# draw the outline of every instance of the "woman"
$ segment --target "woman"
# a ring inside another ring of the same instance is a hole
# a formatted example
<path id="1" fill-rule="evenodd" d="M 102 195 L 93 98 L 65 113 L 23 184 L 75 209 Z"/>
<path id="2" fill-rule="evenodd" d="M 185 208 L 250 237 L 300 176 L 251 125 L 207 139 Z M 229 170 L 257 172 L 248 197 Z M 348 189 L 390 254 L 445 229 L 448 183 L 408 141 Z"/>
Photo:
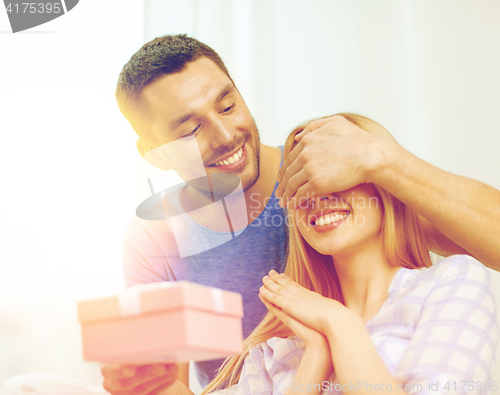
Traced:
<path id="1" fill-rule="evenodd" d="M 290 245 L 286 274 L 271 273 L 264 278 L 259 296 L 269 309 L 269 313 L 245 342 L 243 355 L 228 360 L 204 394 L 219 388 L 227 388 L 222 392 L 233 394 L 270 393 L 279 394 L 306 391 L 310 393 L 353 391 L 359 393 L 390 391 L 414 393 L 487 393 L 499 385 L 490 381 L 498 333 L 494 299 L 489 287 L 488 271 L 471 257 L 460 255 L 449 257 L 432 266 L 428 251 L 432 241 L 424 238 L 423 219 L 380 187 L 372 184 L 361 184 L 349 190 L 324 196 L 311 197 L 298 208 L 289 210 L 290 228 Z M 339 114 L 367 132 L 391 136 L 382 126 L 364 117 L 352 114 Z M 300 127 L 292 132 L 285 145 L 285 155 L 296 145 L 295 136 L 304 129 Z"/>

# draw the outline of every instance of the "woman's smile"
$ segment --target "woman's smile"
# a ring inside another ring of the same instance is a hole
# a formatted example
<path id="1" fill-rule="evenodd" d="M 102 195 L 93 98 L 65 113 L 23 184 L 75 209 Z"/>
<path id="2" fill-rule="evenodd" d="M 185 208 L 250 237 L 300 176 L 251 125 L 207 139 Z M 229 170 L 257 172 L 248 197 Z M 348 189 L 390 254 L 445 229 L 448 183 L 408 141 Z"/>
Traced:
<path id="1" fill-rule="evenodd" d="M 383 211 L 379 201 L 380 197 L 372 184 L 362 184 L 348 190 L 308 199 L 306 204 L 294 210 L 296 223 L 300 232 L 306 241 L 315 249 L 326 255 L 334 255 L 348 251 L 355 252 L 372 243 L 374 237 L 378 238 L 380 234 Z"/>
<path id="2" fill-rule="evenodd" d="M 309 222 L 312 226 L 313 230 L 320 233 L 329 231 L 338 227 L 342 225 L 348 217 L 350 215 L 350 211 L 346 210 L 327 210 L 329 209 L 317 212 L 309 216 Z"/>

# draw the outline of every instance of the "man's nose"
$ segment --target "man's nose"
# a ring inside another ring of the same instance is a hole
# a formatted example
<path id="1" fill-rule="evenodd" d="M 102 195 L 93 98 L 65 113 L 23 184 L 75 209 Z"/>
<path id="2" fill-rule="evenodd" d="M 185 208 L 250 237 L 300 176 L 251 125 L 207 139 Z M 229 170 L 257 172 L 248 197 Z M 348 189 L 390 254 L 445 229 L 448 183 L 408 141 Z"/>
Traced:
<path id="1" fill-rule="evenodd" d="M 216 148 L 222 145 L 226 145 L 230 143 L 235 139 L 236 135 L 236 129 L 229 123 L 219 119 L 211 121 L 210 134 L 210 143 L 212 148 Z"/>

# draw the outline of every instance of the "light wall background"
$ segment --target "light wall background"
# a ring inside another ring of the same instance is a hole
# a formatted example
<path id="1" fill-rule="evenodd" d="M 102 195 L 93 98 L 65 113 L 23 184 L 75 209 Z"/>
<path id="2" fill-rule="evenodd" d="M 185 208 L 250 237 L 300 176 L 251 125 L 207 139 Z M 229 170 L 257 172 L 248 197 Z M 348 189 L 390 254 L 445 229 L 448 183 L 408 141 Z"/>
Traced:
<path id="1" fill-rule="evenodd" d="M 138 157 L 134 134 L 117 110 L 112 93 L 121 67 L 143 43 L 163 34 L 188 33 L 213 47 L 221 55 L 255 118 L 264 144 L 279 145 L 297 124 L 314 118 L 343 111 L 361 113 L 383 124 L 405 148 L 433 164 L 457 174 L 472 177 L 500 189 L 500 2 L 489 0 L 380 0 L 376 2 L 369 0 L 136 0 L 83 0 L 67 15 L 32 30 L 39 33 L 0 34 L 0 119 L 2 192 L 0 196 L 0 248 L 2 252 L 0 284 L 0 383 L 12 375 L 38 371 L 67 375 L 99 384 L 100 378 L 97 365 L 82 362 L 75 301 L 121 290 L 120 236 L 135 207 Z M 500 307 L 500 273 L 491 272 L 498 303 Z M 0 31 L 9 30 L 7 18 L 0 10 Z M 496 370 L 495 379 L 500 381 L 500 368 Z"/>
<path id="2" fill-rule="evenodd" d="M 81 0 L 73 10 L 58 19 L 24 32 L 12 34 L 4 6 L 0 5 L 0 316 L 0 384 L 9 377 L 18 374 L 37 372 L 60 374 L 96 383 L 101 381 L 99 365 L 82 361 L 80 331 L 76 311 L 76 301 L 115 292 L 124 288 L 121 270 L 121 237 L 128 219 L 134 211 L 137 158 L 134 135 L 116 107 L 114 91 L 118 75 L 123 65 L 143 43 L 144 7 L 141 0 Z"/>

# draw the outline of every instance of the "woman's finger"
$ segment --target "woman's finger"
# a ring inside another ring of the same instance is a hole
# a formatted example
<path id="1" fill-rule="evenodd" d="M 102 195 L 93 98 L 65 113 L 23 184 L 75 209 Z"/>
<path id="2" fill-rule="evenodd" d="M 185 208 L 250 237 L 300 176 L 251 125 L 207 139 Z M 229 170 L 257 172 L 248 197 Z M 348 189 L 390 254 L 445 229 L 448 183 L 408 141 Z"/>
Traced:
<path id="1" fill-rule="evenodd" d="M 265 276 L 262 280 L 263 284 L 267 290 L 268 289 L 271 293 L 272 292 L 276 294 L 281 294 L 282 288 L 282 286 L 275 282 L 271 277 L 267 276 Z"/>
<path id="2" fill-rule="evenodd" d="M 259 297 L 260 297 L 273 304 L 274 305 L 280 305 L 280 302 L 282 302 L 281 297 L 280 295 L 271 291 L 264 286 L 262 286 L 259 290 Z"/>
<path id="3" fill-rule="evenodd" d="M 278 307 L 268 301 L 260 295 L 259 296 L 259 297 L 264 304 L 269 310 L 269 311 L 273 314 L 281 321 L 286 325 L 289 326 L 290 320 L 294 319 L 293 318 L 284 312 Z"/>
<path id="4" fill-rule="evenodd" d="M 320 334 L 320 333 L 304 324 L 298 320 L 264 299 L 259 295 L 262 301 L 266 306 L 269 310 L 274 315 L 295 334 L 307 343 L 309 340 L 316 339 L 320 339 L 324 336 Z"/>

